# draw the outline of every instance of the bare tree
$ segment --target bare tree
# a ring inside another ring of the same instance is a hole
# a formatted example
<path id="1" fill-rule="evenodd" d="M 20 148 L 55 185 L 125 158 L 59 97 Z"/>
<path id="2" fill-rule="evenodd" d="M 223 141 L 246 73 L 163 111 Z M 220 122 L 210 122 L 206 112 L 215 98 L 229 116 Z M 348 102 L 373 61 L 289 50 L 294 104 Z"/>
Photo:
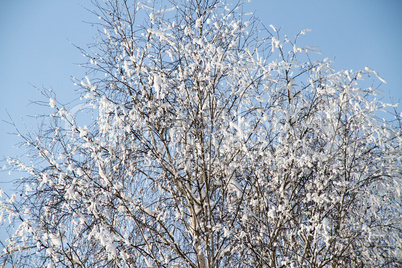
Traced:
<path id="1" fill-rule="evenodd" d="M 3 262 L 14 266 L 103 267 L 395 267 L 401 264 L 401 174 L 402 141 L 400 119 L 397 114 L 394 121 L 381 120 L 378 113 L 390 106 L 376 99 L 377 89 L 363 81 L 369 76 L 380 77 L 372 70 L 335 72 L 328 60 L 312 60 L 310 47 L 298 47 L 297 40 L 304 30 L 292 41 L 281 36 L 272 25 L 269 31 L 252 16 L 241 13 L 243 3 L 230 4 L 217 0 L 199 0 L 159 2 L 142 2 L 123 0 L 109 0 L 103 4 L 95 3 L 100 29 L 97 41 L 84 52 L 88 60 L 88 76 L 80 84 L 82 96 L 98 115 L 91 126 L 81 126 L 66 106 L 61 105 L 51 93 L 47 93 L 52 111 L 35 135 L 20 133 L 31 155 L 31 162 L 9 158 L 9 168 L 24 170 L 27 175 L 19 183 L 18 193 L 5 196 L 0 204 L 2 214 L 17 229 L 4 247 Z"/>

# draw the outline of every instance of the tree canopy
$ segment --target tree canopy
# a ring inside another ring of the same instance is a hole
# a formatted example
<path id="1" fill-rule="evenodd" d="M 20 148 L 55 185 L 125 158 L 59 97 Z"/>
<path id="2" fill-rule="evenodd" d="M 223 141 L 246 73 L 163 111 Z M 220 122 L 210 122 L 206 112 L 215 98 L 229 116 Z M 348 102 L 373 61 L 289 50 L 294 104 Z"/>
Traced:
<path id="1" fill-rule="evenodd" d="M 77 81 L 82 100 L 97 116 L 86 126 L 81 124 L 71 106 L 63 105 L 52 92 L 44 91 L 51 110 L 35 132 L 20 133 L 29 154 L 29 159 L 8 158 L 8 169 L 25 171 L 26 176 L 16 182 L 16 194 L 4 194 L 0 204 L 2 220 L 14 228 L 14 233 L 5 244 L 1 259 L 4 264 L 22 267 L 44 266 L 53 267 L 377 267 L 396 267 L 402 264 L 402 221 L 401 217 L 402 141 L 401 117 L 397 114 L 390 120 L 381 119 L 381 113 L 393 107 L 382 101 L 377 85 L 385 81 L 369 68 L 360 71 L 334 70 L 328 59 L 318 59 L 312 47 L 299 47 L 297 40 L 307 31 L 302 31 L 292 40 L 278 32 L 274 26 L 264 27 L 253 15 L 242 13 L 243 3 L 216 0 L 150 1 L 108 0 L 103 3 L 94 2 L 99 29 L 96 42 L 81 50 L 88 60 L 86 78 Z"/>

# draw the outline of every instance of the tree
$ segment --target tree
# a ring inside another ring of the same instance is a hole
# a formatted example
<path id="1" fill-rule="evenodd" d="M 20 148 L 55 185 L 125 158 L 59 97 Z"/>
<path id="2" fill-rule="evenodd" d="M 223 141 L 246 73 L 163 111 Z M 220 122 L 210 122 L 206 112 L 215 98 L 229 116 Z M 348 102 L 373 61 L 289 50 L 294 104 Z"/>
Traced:
<path id="1" fill-rule="evenodd" d="M 304 30 L 293 41 L 282 37 L 272 25 L 269 31 L 252 16 L 241 13 L 243 3 L 233 5 L 217 0 L 198 0 L 143 3 L 125 0 L 108 0 L 103 4 L 95 3 L 102 28 L 96 44 L 83 52 L 88 59 L 88 76 L 79 84 L 83 100 L 98 114 L 92 125 L 82 126 L 68 109 L 57 101 L 53 93 L 45 92 L 52 110 L 37 133 L 20 133 L 31 156 L 30 162 L 9 158 L 9 168 L 22 170 L 28 174 L 18 181 L 17 192 L 11 196 L 6 195 L 1 203 L 2 213 L 16 229 L 4 248 L 3 263 L 17 266 L 80 267 L 376 267 L 395 267 L 401 264 L 401 178 L 402 136 L 400 115 L 393 121 L 381 120 L 379 111 L 388 111 L 390 106 L 376 99 L 378 90 L 363 80 L 373 75 L 384 81 L 372 70 L 335 72 L 328 60 L 313 60 L 310 47 L 298 47 L 297 40 Z M 145 18 L 141 25 L 135 20 Z"/>

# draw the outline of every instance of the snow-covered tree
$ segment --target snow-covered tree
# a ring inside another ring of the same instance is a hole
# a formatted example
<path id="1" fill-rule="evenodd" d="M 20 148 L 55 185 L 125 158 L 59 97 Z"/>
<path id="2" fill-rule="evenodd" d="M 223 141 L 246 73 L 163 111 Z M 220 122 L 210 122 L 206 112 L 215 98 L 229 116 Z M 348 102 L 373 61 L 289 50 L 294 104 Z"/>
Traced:
<path id="1" fill-rule="evenodd" d="M 53 93 L 47 93 L 51 112 L 36 133 L 20 133 L 31 157 L 27 160 L 9 158 L 8 168 L 25 172 L 14 195 L 4 194 L 0 204 L 2 220 L 14 226 L 14 233 L 4 245 L 2 263 L 21 267 L 270 267 L 396 267 L 402 264 L 401 178 L 402 136 L 400 115 L 389 121 L 379 118 L 391 106 L 379 100 L 377 85 L 384 81 L 370 68 L 360 71 L 335 71 L 328 60 L 316 60 L 311 47 L 298 47 L 297 40 L 304 30 L 293 40 L 281 36 L 274 27 L 264 28 L 253 15 L 242 14 L 243 3 L 231 4 L 218 0 L 149 1 L 109 0 L 95 6 L 100 28 L 96 43 L 83 52 L 88 59 L 88 76 L 77 83 L 85 105 L 93 110 L 96 117 L 87 127 L 79 123 L 71 109 L 57 101 Z"/>

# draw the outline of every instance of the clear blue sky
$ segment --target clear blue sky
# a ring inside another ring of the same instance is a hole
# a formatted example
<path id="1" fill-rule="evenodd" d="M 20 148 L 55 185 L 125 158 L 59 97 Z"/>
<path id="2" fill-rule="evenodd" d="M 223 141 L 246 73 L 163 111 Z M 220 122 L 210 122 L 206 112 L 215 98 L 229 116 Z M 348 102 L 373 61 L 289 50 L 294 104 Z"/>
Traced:
<path id="1" fill-rule="evenodd" d="M 39 87 L 53 88 L 61 102 L 65 102 L 75 99 L 75 94 L 71 76 L 82 77 L 86 74 L 77 64 L 86 61 L 70 42 L 83 47 L 92 40 L 91 36 L 95 34 L 95 29 L 82 21 L 97 21 L 94 17 L 80 5 L 92 8 L 90 0 L 0 0 L 0 120 L 8 120 L 7 110 L 21 128 L 25 128 L 20 117 L 25 117 L 28 123 L 33 123 L 26 116 L 42 112 L 34 105 L 28 105 L 30 101 L 40 99 L 39 93 L 31 85 Z M 336 69 L 349 69 L 358 70 L 368 66 L 376 70 L 388 83 L 381 86 L 386 98 L 391 95 L 396 103 L 402 99 L 402 88 L 400 84 L 402 57 L 401 47 L 402 41 L 402 0 L 354 0 L 253 0 L 248 6 L 247 11 L 254 11 L 266 26 L 272 24 L 277 28 L 282 27 L 281 33 L 291 37 L 301 30 L 309 28 L 313 31 L 303 37 L 304 43 L 314 46 L 319 46 L 323 56 L 334 60 Z M 15 154 L 16 150 L 13 146 L 18 140 L 6 132 L 12 132 L 13 128 L 0 121 L 0 157 Z M 0 173 L 0 182 L 10 178 L 4 173 Z M 5 185 L 0 183 L 0 187 Z"/>

